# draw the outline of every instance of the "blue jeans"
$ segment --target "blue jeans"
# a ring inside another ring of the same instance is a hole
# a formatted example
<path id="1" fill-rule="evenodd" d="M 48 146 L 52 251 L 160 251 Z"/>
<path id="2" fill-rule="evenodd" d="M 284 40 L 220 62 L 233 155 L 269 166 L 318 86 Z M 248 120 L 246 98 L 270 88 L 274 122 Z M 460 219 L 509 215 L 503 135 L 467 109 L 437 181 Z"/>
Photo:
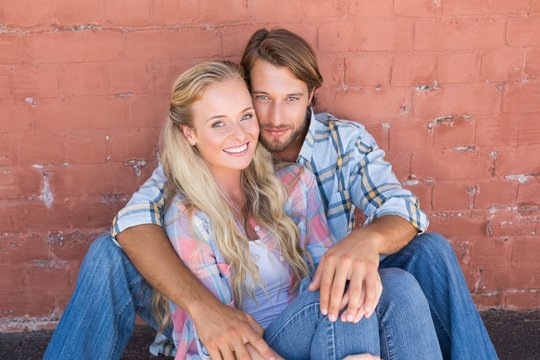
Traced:
<path id="1" fill-rule="evenodd" d="M 44 359 L 119 359 L 133 331 L 136 312 L 151 326 L 156 327 L 150 313 L 151 288 L 134 267 L 123 251 L 113 243 L 109 234 L 96 239 L 90 248 L 82 264 L 74 293 L 49 343 Z M 454 254 L 445 239 L 435 234 L 425 234 L 418 237 L 400 252 L 388 257 L 381 263 L 381 267 L 399 267 L 413 274 L 420 285 L 428 301 L 444 358 L 449 359 L 485 358 L 494 359 L 496 355 L 482 322 L 470 297 L 468 289 Z M 381 338 L 390 339 L 382 348 L 399 349 L 406 345 L 399 343 L 403 331 L 393 331 L 391 326 Z M 378 316 L 380 304 L 376 312 Z"/>
<path id="2" fill-rule="evenodd" d="M 358 324 L 340 322 L 331 322 L 320 313 L 319 292 L 303 292 L 266 328 L 264 337 L 268 344 L 283 357 L 289 360 L 312 359 L 342 359 L 349 355 L 365 353 L 380 355 L 386 360 L 398 359 L 409 360 L 418 360 L 425 359 L 434 360 L 442 358 L 433 323 L 429 311 L 429 306 L 426 299 L 414 277 L 402 270 L 394 268 L 381 269 L 380 274 L 383 285 L 383 292 L 376 310 L 376 316 L 362 319 Z"/>
<path id="3" fill-rule="evenodd" d="M 468 287 L 454 252 L 448 241 L 440 235 L 435 233 L 425 233 L 414 238 L 408 245 L 398 252 L 385 258 L 380 264 L 380 268 L 400 268 L 413 275 L 418 282 L 428 301 L 439 342 L 444 359 L 494 359 L 498 358 L 490 338 L 470 295 Z"/>

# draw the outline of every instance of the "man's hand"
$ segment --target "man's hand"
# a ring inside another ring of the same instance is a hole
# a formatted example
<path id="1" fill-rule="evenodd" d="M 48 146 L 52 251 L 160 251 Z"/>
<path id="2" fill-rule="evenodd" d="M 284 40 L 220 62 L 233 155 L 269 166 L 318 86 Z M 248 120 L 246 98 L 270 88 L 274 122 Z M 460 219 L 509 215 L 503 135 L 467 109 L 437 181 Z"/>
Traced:
<path id="1" fill-rule="evenodd" d="M 270 348 L 262 338 L 263 330 L 257 322 L 250 315 L 239 310 L 216 302 L 215 306 L 205 306 L 194 309 L 190 312 L 199 337 L 209 353 L 212 359 L 223 360 L 245 359 L 248 360 L 253 358 L 250 354 L 254 354 L 258 353 L 262 359 L 279 359 L 278 355 Z"/>
<path id="2" fill-rule="evenodd" d="M 327 314 L 330 321 L 335 321 L 341 309 L 348 304 L 347 309 L 341 316 L 342 321 L 358 323 L 364 316 L 371 317 L 379 300 L 382 290 L 382 286 L 378 272 L 379 256 L 377 249 L 377 238 L 371 237 L 360 239 L 351 234 L 334 246 L 325 254 L 321 260 L 309 289 L 313 291 L 320 288 L 320 305 L 322 314 Z M 348 289 L 345 295 L 346 281 L 349 281 Z"/>
<path id="3" fill-rule="evenodd" d="M 357 355 L 350 355 L 344 358 L 343 360 L 378 360 L 382 359 L 380 357 L 368 354 L 361 354 Z"/>

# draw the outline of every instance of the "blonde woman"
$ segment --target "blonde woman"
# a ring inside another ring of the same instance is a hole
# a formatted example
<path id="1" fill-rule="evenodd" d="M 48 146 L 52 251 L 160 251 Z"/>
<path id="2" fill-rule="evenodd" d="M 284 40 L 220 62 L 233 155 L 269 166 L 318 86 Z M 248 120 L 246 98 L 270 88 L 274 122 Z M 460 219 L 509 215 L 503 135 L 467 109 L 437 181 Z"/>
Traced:
<path id="1" fill-rule="evenodd" d="M 275 174 L 270 155 L 258 142 L 259 128 L 248 89 L 239 66 L 229 62 L 207 62 L 192 67 L 177 78 L 172 93 L 169 115 L 162 134 L 161 159 L 167 180 L 166 194 L 168 205 L 165 217 L 166 232 L 177 254 L 190 269 L 222 302 L 241 309 L 250 314 L 263 328 L 268 326 L 281 314 L 294 309 L 288 304 L 297 297 L 302 279 L 307 279 L 322 255 L 333 243 L 329 233 L 313 176 L 298 165 L 285 167 Z M 313 315 L 307 320 L 290 321 L 295 333 L 301 336 L 294 350 L 299 358 L 342 358 L 348 355 L 367 352 L 379 354 L 378 337 L 362 336 L 364 332 L 378 333 L 376 317 L 354 324 L 332 324 L 318 312 L 317 292 L 304 292 L 304 306 L 313 306 Z M 170 304 L 177 359 L 207 357 L 208 353 L 197 337 L 197 333 L 189 316 L 174 304 Z M 355 339 L 330 357 L 328 351 L 320 346 L 327 333 L 327 327 L 338 328 L 335 335 Z M 291 339 L 280 325 L 275 333 L 264 334 L 272 338 L 268 343 L 277 349 Z M 223 359 L 241 358 L 246 354 L 233 354 L 234 348 L 228 353 L 220 353 Z"/>

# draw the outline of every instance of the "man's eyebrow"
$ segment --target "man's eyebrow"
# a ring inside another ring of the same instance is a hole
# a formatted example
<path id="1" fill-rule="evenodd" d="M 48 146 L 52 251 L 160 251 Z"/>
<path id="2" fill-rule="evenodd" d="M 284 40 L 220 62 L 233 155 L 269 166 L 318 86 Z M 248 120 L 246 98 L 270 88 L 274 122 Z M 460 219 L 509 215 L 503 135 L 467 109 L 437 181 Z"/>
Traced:
<path id="1" fill-rule="evenodd" d="M 206 122 L 217 119 L 224 118 L 227 116 L 225 115 L 217 115 L 213 116 L 206 120 L 208 121 Z M 248 107 L 242 110 L 240 113 L 243 113 L 249 110 L 253 110 L 255 109 L 251 106 L 252 107 Z"/>

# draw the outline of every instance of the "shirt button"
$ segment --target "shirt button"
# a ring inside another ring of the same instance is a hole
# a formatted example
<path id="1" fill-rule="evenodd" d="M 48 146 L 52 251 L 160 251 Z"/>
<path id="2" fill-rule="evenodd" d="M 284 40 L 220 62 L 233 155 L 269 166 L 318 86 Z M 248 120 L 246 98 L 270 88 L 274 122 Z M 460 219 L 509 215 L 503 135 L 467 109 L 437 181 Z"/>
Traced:
<path id="1" fill-rule="evenodd" d="M 259 227 L 258 225 L 254 227 L 255 232 L 256 231 L 259 231 L 260 229 L 260 225 Z"/>

